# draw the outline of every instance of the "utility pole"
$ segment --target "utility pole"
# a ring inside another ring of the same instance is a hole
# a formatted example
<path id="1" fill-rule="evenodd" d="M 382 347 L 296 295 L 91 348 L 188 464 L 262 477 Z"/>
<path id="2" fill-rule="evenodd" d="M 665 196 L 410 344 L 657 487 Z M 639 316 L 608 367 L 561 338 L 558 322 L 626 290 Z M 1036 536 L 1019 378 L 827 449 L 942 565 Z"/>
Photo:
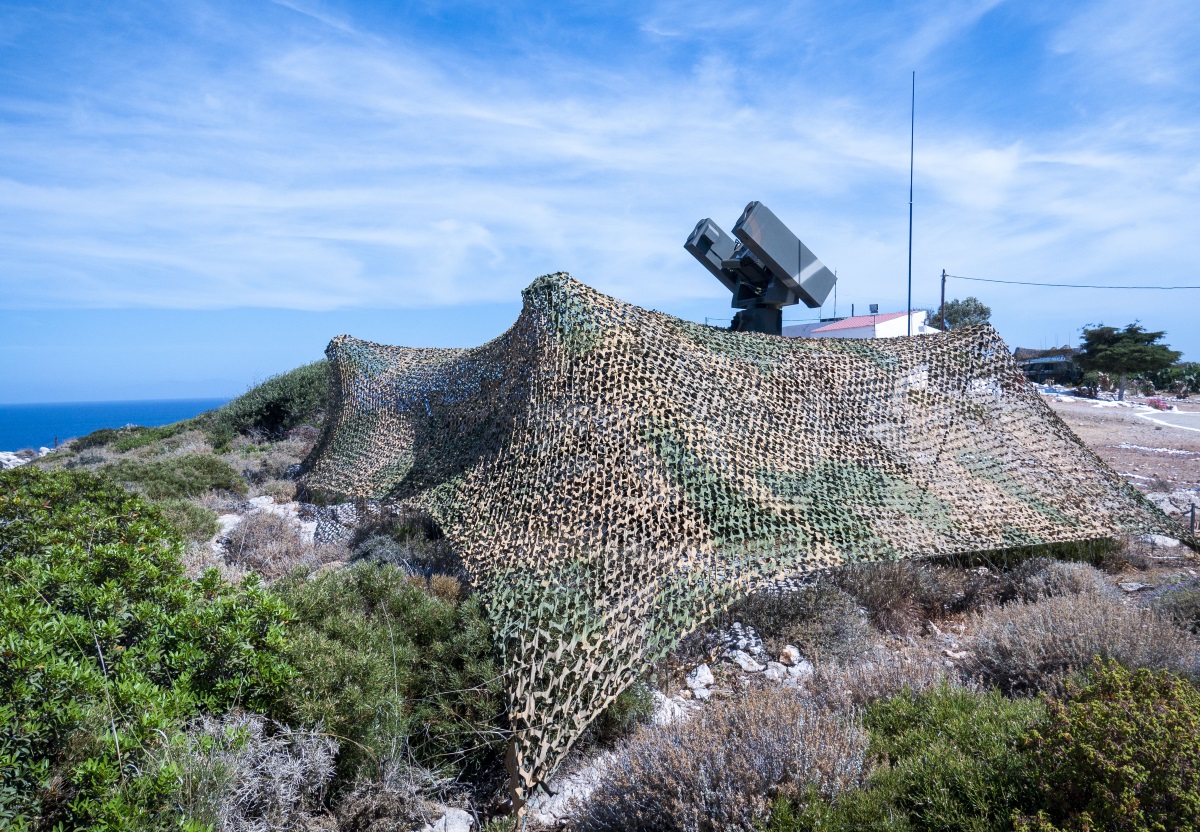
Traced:
<path id="1" fill-rule="evenodd" d="M 945 293 L 947 274 L 944 268 L 941 275 L 941 304 L 939 310 L 941 331 L 946 332 L 945 317 Z"/>
<path id="2" fill-rule="evenodd" d="M 908 335 L 912 336 L 912 250 L 913 228 L 913 163 L 915 143 L 915 69 L 912 73 L 912 88 L 910 134 L 910 179 L 909 212 L 908 268 Z"/>

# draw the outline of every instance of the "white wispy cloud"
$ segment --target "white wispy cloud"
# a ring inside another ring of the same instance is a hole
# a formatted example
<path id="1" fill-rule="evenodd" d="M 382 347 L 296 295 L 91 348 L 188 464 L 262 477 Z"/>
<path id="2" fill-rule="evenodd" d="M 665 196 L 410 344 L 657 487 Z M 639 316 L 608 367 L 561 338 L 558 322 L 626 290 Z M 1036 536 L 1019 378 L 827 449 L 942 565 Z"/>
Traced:
<path id="1" fill-rule="evenodd" d="M 611 63 L 553 48 L 507 60 L 457 50 L 455 44 L 361 31 L 344 9 L 272 0 L 300 23 L 277 40 L 251 36 L 228 44 L 235 57 L 216 66 L 187 56 L 149 73 L 115 73 L 44 101 L 11 95 L 0 101 L 7 162 L 0 163 L 0 303 L 12 308 L 44 305 L 297 308 L 447 304 L 510 299 L 537 274 L 564 268 L 606 291 L 645 305 L 708 297 L 720 309 L 724 292 L 682 252 L 682 239 L 704 214 L 728 225 L 750 198 L 763 199 L 794 227 L 859 296 L 894 297 L 907 246 L 907 67 L 893 79 L 900 95 L 890 104 L 859 83 L 899 57 L 936 80 L 942 55 L 999 5 L 991 1 L 892 9 L 874 19 L 860 11 L 839 25 L 826 8 L 804 3 L 716 18 L 690 4 L 660 4 L 628 22 L 646 41 L 647 55 Z M 1200 195 L 1200 116 L 1160 100 L 1103 102 L 1082 85 L 1071 88 L 1090 103 L 1086 118 L 1064 106 L 1061 120 L 1018 132 L 1002 120 L 964 126 L 948 112 L 924 114 L 918 128 L 917 273 L 935 276 L 942 267 L 977 276 L 1034 275 L 1116 281 L 1147 267 L 1184 276 L 1200 253 L 1191 207 Z M 1167 56 L 1181 54 L 1186 38 L 1120 4 L 1100 2 L 1046 24 L 1046 68 L 1069 75 L 1090 62 L 1124 66 L 1131 83 L 1184 86 L 1194 81 L 1193 59 L 1145 58 L 1139 45 L 1167 41 Z M 862 64 L 826 79 L 823 42 L 842 37 L 862 51 Z M 737 43 L 753 31 L 768 58 L 746 58 Z M 800 44 L 792 78 L 776 64 L 792 41 Z M 1178 29 L 1196 33 L 1195 17 L 1184 9 Z M 689 60 L 678 60 L 678 42 L 689 42 Z"/>

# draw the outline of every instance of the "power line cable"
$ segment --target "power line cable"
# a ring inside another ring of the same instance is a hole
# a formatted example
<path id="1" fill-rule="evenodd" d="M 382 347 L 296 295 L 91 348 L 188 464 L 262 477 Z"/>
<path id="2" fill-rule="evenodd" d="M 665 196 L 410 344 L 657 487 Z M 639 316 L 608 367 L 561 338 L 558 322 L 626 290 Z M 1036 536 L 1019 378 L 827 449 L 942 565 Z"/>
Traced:
<path id="1" fill-rule="evenodd" d="M 1017 285 L 1056 287 L 1067 288 L 1111 289 L 1130 290 L 1185 290 L 1189 289 L 1194 290 L 1200 289 L 1200 285 L 1160 286 L 1105 285 L 1040 282 L 1003 280 L 962 276 L 958 275 L 946 274 L 946 277 L 970 281 Z"/>

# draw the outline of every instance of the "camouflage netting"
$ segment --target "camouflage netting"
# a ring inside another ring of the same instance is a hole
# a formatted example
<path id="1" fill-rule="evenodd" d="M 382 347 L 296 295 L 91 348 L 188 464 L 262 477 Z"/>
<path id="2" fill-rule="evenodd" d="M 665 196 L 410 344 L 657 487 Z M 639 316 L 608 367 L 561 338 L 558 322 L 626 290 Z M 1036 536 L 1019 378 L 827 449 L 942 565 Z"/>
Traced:
<path id="1" fill-rule="evenodd" d="M 622 303 L 559 274 L 539 278 L 524 293 L 524 310 L 511 330 L 488 344 L 468 350 L 395 348 L 339 336 L 327 348 L 340 398 L 312 464 L 309 487 L 352 497 L 391 500 L 428 511 L 438 521 L 487 598 L 499 649 L 504 656 L 513 739 L 508 758 L 518 808 L 591 722 L 642 669 L 716 612 L 760 584 L 845 562 L 955 554 L 1150 532 L 1179 537 L 1182 531 L 1083 445 L 1025 382 L 996 332 L 987 325 L 936 336 L 874 340 L 792 339 L 714 329 Z"/>

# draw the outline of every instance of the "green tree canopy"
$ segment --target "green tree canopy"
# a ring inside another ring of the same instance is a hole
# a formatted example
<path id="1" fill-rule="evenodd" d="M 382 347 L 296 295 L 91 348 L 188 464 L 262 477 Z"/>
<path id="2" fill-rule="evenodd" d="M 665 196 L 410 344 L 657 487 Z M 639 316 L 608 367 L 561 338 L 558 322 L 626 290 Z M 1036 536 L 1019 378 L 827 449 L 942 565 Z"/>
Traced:
<path id="1" fill-rule="evenodd" d="M 1074 358 L 1084 372 L 1100 372 L 1120 376 L 1118 399 L 1123 400 L 1128 374 L 1150 373 L 1166 369 L 1181 357 L 1181 353 L 1170 349 L 1166 344 L 1159 343 L 1166 332 L 1149 332 L 1135 322 L 1121 329 L 1102 325 L 1085 327 L 1082 332 L 1081 352 Z"/>
<path id="2" fill-rule="evenodd" d="M 954 299 L 944 304 L 945 325 L 947 330 L 956 330 L 964 327 L 988 323 L 990 319 L 991 309 L 974 296 L 970 296 L 962 300 Z M 927 322 L 933 326 L 940 326 L 942 311 L 939 307 L 938 312 Z"/>

